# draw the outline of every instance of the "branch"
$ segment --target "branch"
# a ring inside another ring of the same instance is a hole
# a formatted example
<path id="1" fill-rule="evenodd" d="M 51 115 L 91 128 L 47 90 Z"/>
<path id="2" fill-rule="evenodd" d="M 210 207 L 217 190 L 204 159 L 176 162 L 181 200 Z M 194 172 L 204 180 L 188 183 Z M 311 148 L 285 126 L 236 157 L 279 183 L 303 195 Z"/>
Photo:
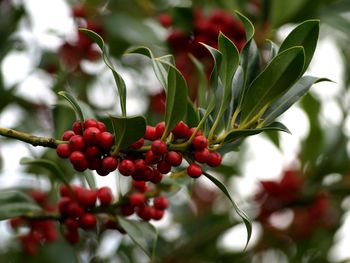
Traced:
<path id="1" fill-rule="evenodd" d="M 34 146 L 39 146 L 53 148 L 57 148 L 57 145 L 64 143 L 64 141 L 54 139 L 54 138 L 45 137 L 41 137 L 35 136 L 30 134 L 17 131 L 12 129 L 2 128 L 0 126 L 0 135 L 4 136 L 5 137 L 16 139 L 30 144 Z"/>

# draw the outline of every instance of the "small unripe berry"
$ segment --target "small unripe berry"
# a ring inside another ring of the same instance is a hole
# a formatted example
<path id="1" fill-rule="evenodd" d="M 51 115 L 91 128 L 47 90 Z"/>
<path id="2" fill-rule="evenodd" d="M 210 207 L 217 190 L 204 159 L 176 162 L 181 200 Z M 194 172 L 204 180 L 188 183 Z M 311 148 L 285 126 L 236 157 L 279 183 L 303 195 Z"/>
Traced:
<path id="1" fill-rule="evenodd" d="M 175 138 L 187 138 L 188 136 L 189 131 L 189 127 L 182 121 L 180 121 L 175 127 L 172 131 L 173 135 L 174 133 Z"/>
<path id="2" fill-rule="evenodd" d="M 133 207 L 138 207 L 143 205 L 146 201 L 146 197 L 141 193 L 133 193 L 133 194 L 129 196 L 129 201 L 130 205 L 135 206 Z"/>
<path id="3" fill-rule="evenodd" d="M 140 139 L 130 145 L 131 148 L 135 150 L 141 148 L 144 144 L 144 138 L 140 138 Z"/>
<path id="4" fill-rule="evenodd" d="M 222 161 L 221 155 L 219 153 L 215 152 L 211 152 L 209 155 L 207 162 L 208 165 L 212 167 L 216 167 L 220 165 Z"/>
<path id="5" fill-rule="evenodd" d="M 113 145 L 114 141 L 113 135 L 111 133 L 107 132 L 103 132 L 102 131 L 100 140 L 98 144 L 99 147 L 106 151 L 109 151 Z"/>
<path id="6" fill-rule="evenodd" d="M 62 140 L 67 141 L 73 136 L 77 134 L 73 133 L 75 132 L 71 130 L 68 130 L 64 132 L 62 136 Z"/>
<path id="7" fill-rule="evenodd" d="M 110 205 L 113 199 L 112 193 L 110 188 L 108 187 L 101 187 L 103 188 L 99 188 L 97 192 L 97 196 L 102 206 Z"/>
<path id="8" fill-rule="evenodd" d="M 152 152 L 156 155 L 160 156 L 165 154 L 167 151 L 167 146 L 165 142 L 160 140 L 156 140 L 152 143 L 151 148 Z"/>
<path id="9" fill-rule="evenodd" d="M 168 174 L 166 173 L 170 172 L 171 168 L 171 165 L 167 162 L 165 160 L 161 160 L 157 165 L 157 169 L 160 173 L 164 174 Z"/>
<path id="10" fill-rule="evenodd" d="M 195 150 L 201 150 L 207 147 L 208 143 L 208 141 L 206 137 L 202 135 L 198 136 L 196 136 L 193 141 L 193 143 L 192 143 Z"/>
<path id="11" fill-rule="evenodd" d="M 152 126 L 147 125 L 146 128 L 144 138 L 147 140 L 153 141 L 157 139 L 158 139 L 156 131 L 156 128 Z"/>
<path id="12" fill-rule="evenodd" d="M 90 127 L 84 130 L 83 137 L 85 144 L 90 145 L 95 145 L 99 142 L 101 137 L 101 133 L 99 129 L 95 127 Z"/>
<path id="13" fill-rule="evenodd" d="M 96 226 L 97 221 L 95 216 L 94 215 L 89 213 L 85 213 L 85 214 L 80 217 L 82 218 L 79 218 L 79 223 L 80 227 L 86 230 L 90 230 L 95 228 Z"/>
<path id="14" fill-rule="evenodd" d="M 64 158 L 68 158 L 70 156 L 71 152 L 70 148 L 68 144 L 59 144 L 56 149 L 56 152 L 59 157 Z"/>
<path id="15" fill-rule="evenodd" d="M 171 166 L 175 166 L 175 167 L 180 165 L 182 162 L 182 155 L 179 153 L 174 151 L 170 151 L 166 154 L 165 158 L 166 162 L 168 162 Z"/>
<path id="16" fill-rule="evenodd" d="M 156 128 L 156 134 L 158 138 L 161 138 L 165 130 L 165 123 L 164 121 L 159 123 L 158 123 L 155 128 Z"/>
<path id="17" fill-rule="evenodd" d="M 206 163 L 208 160 L 210 153 L 208 149 L 206 148 L 203 149 L 198 151 L 195 151 L 194 154 L 194 158 L 197 162 L 202 163 Z"/>
<path id="18" fill-rule="evenodd" d="M 125 159 L 121 161 L 118 168 L 120 173 L 125 176 L 129 176 L 133 174 L 135 170 L 135 166 L 133 162 L 130 160 Z"/>
<path id="19" fill-rule="evenodd" d="M 75 135 L 71 137 L 69 141 L 69 147 L 72 152 L 75 151 L 82 151 L 84 149 L 85 145 L 85 143 L 83 137 L 80 135 Z"/>
<path id="20" fill-rule="evenodd" d="M 118 164 L 118 160 L 114 157 L 110 156 L 106 156 L 108 157 L 103 158 L 102 163 L 102 169 L 107 171 L 110 172 L 111 172 L 117 169 Z"/>
<path id="21" fill-rule="evenodd" d="M 94 119 L 88 119 L 86 120 L 85 120 L 84 124 L 84 128 L 85 130 L 91 127 L 98 128 L 98 122 Z"/>
<path id="22" fill-rule="evenodd" d="M 188 175 L 193 178 L 197 178 L 201 176 L 202 172 L 202 170 L 200 166 L 194 163 L 192 163 L 188 166 L 187 171 Z"/>
<path id="23" fill-rule="evenodd" d="M 78 119 L 77 121 L 74 122 L 72 126 L 72 129 L 76 135 L 82 135 L 83 133 L 83 131 L 81 123 Z"/>
<path id="24" fill-rule="evenodd" d="M 157 196 L 159 197 L 155 197 L 153 203 L 154 207 L 158 210 L 166 210 L 164 209 L 168 208 L 168 201 L 166 197 L 164 196 Z"/>

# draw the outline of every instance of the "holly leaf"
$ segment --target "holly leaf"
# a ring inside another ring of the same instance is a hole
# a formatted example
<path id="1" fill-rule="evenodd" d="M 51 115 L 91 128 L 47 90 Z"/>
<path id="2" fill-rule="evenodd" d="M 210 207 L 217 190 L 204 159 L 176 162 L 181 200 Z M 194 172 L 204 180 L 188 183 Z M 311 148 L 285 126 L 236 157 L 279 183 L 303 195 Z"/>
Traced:
<path id="1" fill-rule="evenodd" d="M 102 56 L 105 63 L 110 69 L 112 72 L 115 81 L 117 86 L 117 90 L 119 94 L 121 109 L 123 118 L 124 117 L 126 117 L 126 86 L 124 81 L 120 74 L 117 72 L 112 63 L 109 57 L 107 48 L 101 36 L 94 32 L 88 29 L 82 28 L 78 29 L 85 34 L 89 37 L 98 45 L 102 52 Z"/>
<path id="2" fill-rule="evenodd" d="M 121 226 L 127 233 L 134 242 L 153 260 L 155 256 L 155 251 L 158 235 L 157 231 L 153 225 L 147 222 L 143 221 L 139 221 L 126 219 L 118 216 L 118 221 Z"/>
<path id="3" fill-rule="evenodd" d="M 203 174 L 219 188 L 226 196 L 230 201 L 232 204 L 234 209 L 239 216 L 243 221 L 246 227 L 247 233 L 247 239 L 245 247 L 246 248 L 250 240 L 252 232 L 252 224 L 250 219 L 243 210 L 240 209 L 231 196 L 224 184 L 217 179 L 213 176 L 207 173 L 208 172 L 203 172 Z"/>
<path id="4" fill-rule="evenodd" d="M 143 116 L 125 117 L 121 117 L 109 116 L 112 123 L 113 128 L 115 137 L 115 146 L 118 150 L 120 148 L 124 149 L 144 136 L 146 127 L 146 121 Z"/>
<path id="5" fill-rule="evenodd" d="M 73 96 L 69 93 L 65 91 L 61 91 L 57 93 L 64 98 L 69 102 L 77 116 L 81 123 L 84 123 L 84 116 L 83 112 L 80 107 L 78 102 L 74 96 Z"/>

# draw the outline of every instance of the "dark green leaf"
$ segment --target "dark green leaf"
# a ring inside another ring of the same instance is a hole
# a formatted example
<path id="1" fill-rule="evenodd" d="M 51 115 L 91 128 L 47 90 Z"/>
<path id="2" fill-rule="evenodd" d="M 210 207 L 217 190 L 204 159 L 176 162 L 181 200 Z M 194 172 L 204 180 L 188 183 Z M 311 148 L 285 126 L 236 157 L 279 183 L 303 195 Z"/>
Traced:
<path id="1" fill-rule="evenodd" d="M 55 177 L 64 184 L 70 189 L 70 185 L 66 178 L 66 176 L 64 173 L 55 162 L 50 160 L 44 159 L 37 159 L 23 158 L 20 160 L 20 164 L 27 165 L 38 165 L 45 168 L 51 172 L 54 177 Z"/>
<path id="2" fill-rule="evenodd" d="M 193 105 L 192 101 L 188 98 L 187 103 L 187 111 L 186 115 L 185 122 L 189 127 L 197 127 L 197 126 L 199 122 L 199 117 L 194 105 Z"/>
<path id="3" fill-rule="evenodd" d="M 71 105 L 73 109 L 81 123 L 84 123 L 84 116 L 82 111 L 80 107 L 78 102 L 77 101 L 72 95 L 67 92 L 63 91 L 58 92 L 58 94 L 65 98 Z"/>
<path id="4" fill-rule="evenodd" d="M 267 39 L 267 41 L 268 41 L 270 45 L 270 49 L 268 61 L 271 61 L 278 53 L 279 47 L 271 40 Z"/>
<path id="5" fill-rule="evenodd" d="M 237 214 L 240 216 L 244 223 L 246 227 L 247 233 L 247 240 L 245 248 L 248 244 L 250 240 L 252 231 L 252 224 L 250 219 L 245 213 L 245 212 L 240 209 L 231 196 L 224 184 L 222 183 L 217 179 L 213 176 L 205 172 L 202 173 L 219 188 L 226 196 L 231 202 Z"/>
<path id="6" fill-rule="evenodd" d="M 235 124 L 230 122 L 233 114 L 238 108 L 241 99 L 244 86 L 244 74 L 243 70 L 241 66 L 239 66 L 236 71 L 233 79 L 231 88 L 232 90 L 232 97 L 228 112 L 226 112 L 226 116 L 227 128 L 231 127 Z"/>
<path id="7" fill-rule="evenodd" d="M 308 67 L 315 51 L 319 34 L 319 20 L 309 20 L 302 23 L 292 30 L 292 31 L 286 38 L 280 46 L 279 53 L 283 52 L 283 51 L 295 46 L 301 46 L 304 48 L 305 56 L 305 62 L 304 67 L 302 73 L 304 73 Z"/>
<path id="8" fill-rule="evenodd" d="M 134 242 L 146 253 L 149 257 L 154 258 L 156 244 L 157 242 L 158 235 L 157 231 L 152 224 L 149 223 L 144 221 L 129 220 L 121 217 L 118 217 L 118 221 L 121 226 L 127 233 Z"/>
<path id="9" fill-rule="evenodd" d="M 146 121 L 143 116 L 125 117 L 119 117 L 109 116 L 113 126 L 115 138 L 115 147 L 118 149 L 122 148 L 123 150 L 144 136 L 146 127 Z"/>
<path id="10" fill-rule="evenodd" d="M 200 107 L 205 108 L 207 105 L 207 99 L 208 83 L 203 64 L 196 58 L 193 55 L 189 54 L 190 58 L 195 66 L 196 70 L 197 70 L 199 82 L 198 86 L 198 90 L 197 103 L 198 107 Z"/>
<path id="11" fill-rule="evenodd" d="M 184 118 L 187 111 L 187 87 L 186 82 L 184 78 L 178 70 L 174 67 L 170 66 L 169 69 L 167 85 L 166 101 L 165 116 L 165 121 L 166 125 L 164 135 L 166 135 L 174 128 L 176 124 Z"/>
<path id="12" fill-rule="evenodd" d="M 262 116 L 263 112 L 269 104 L 283 95 L 300 76 L 304 63 L 304 52 L 302 47 L 294 47 L 284 51 L 274 58 L 262 73 L 253 81 L 246 94 L 242 103 L 241 121 L 240 124 L 241 127 L 254 120 Z"/>
<path id="13" fill-rule="evenodd" d="M 282 123 L 276 122 L 274 122 L 268 126 L 260 128 L 250 129 L 234 130 L 228 133 L 225 137 L 223 142 L 226 144 L 248 136 L 255 135 L 265 131 L 281 131 L 285 132 L 290 133 L 290 132 L 287 127 L 285 127 Z"/>
<path id="14" fill-rule="evenodd" d="M 309 89 L 310 89 L 313 84 L 324 81 L 331 81 L 327 79 L 309 76 L 305 76 L 300 79 L 280 98 L 269 107 L 263 115 L 264 123 L 268 124 L 270 123 L 283 113 L 295 103 L 303 96 L 304 96 Z"/>
<path id="15" fill-rule="evenodd" d="M 251 40 L 253 37 L 255 33 L 255 30 L 253 25 L 251 21 L 245 16 L 241 13 L 237 11 L 235 11 L 236 14 L 243 24 L 244 28 L 245 28 L 246 38 L 247 42 Z"/>
<path id="16" fill-rule="evenodd" d="M 85 34 L 93 40 L 100 48 L 102 52 L 102 56 L 105 63 L 110 69 L 111 70 L 117 86 L 117 88 L 119 95 L 122 114 L 123 117 L 127 116 L 126 115 L 126 86 L 124 81 L 120 74 L 116 71 L 108 55 L 107 47 L 105 45 L 103 40 L 101 36 L 100 36 L 96 33 L 90 30 L 82 28 L 78 29 Z"/>
<path id="17" fill-rule="evenodd" d="M 19 191 L 14 190 L 10 189 L 12 190 L 2 190 L 0 193 L 0 220 L 3 220 L 15 217 L 24 215 L 31 212 L 38 211 L 42 210 L 33 200 L 23 193 Z"/>
<path id="18" fill-rule="evenodd" d="M 289 22 L 293 17 L 301 11 L 304 6 L 308 1 L 302 0 L 281 1 L 279 0 L 272 0 L 271 3 L 270 17 L 269 20 L 271 23 L 273 28 L 276 28 L 280 26 L 285 23 Z"/>
<path id="19" fill-rule="evenodd" d="M 149 48 L 145 47 L 136 47 L 134 48 L 128 49 L 126 52 L 126 54 L 140 54 L 146 56 L 150 58 L 152 62 L 152 66 L 156 76 L 158 79 L 163 88 L 166 89 L 167 85 L 167 72 L 163 65 L 160 61 L 155 58 L 152 52 Z"/>

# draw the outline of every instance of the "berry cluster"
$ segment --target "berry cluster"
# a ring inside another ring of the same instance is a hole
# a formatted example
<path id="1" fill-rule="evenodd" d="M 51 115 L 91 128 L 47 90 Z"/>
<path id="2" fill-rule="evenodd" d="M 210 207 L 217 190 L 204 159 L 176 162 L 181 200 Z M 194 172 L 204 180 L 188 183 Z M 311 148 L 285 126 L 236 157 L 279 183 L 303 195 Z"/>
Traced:
<path id="1" fill-rule="evenodd" d="M 65 238 L 69 243 L 74 244 L 79 241 L 79 234 L 78 229 L 79 227 L 85 230 L 91 230 L 95 228 L 97 223 L 97 218 L 92 212 L 93 209 L 96 208 L 96 203 L 98 199 L 101 206 L 107 206 L 111 204 L 113 200 L 113 197 L 110 188 L 106 187 L 99 188 L 97 191 L 86 189 L 79 186 L 72 186 L 72 192 L 65 186 L 61 186 L 60 190 L 60 194 L 61 198 L 58 203 L 58 207 L 61 219 L 64 223 L 66 229 Z"/>
<path id="2" fill-rule="evenodd" d="M 146 221 L 152 220 L 159 220 L 163 218 L 165 210 L 168 206 L 168 202 L 167 198 L 161 195 L 157 196 L 153 198 L 153 205 L 150 205 L 150 201 L 151 201 L 149 197 L 147 197 L 147 193 L 150 193 L 150 190 L 146 182 L 142 181 L 133 181 L 133 191 L 129 195 L 121 207 L 121 214 L 125 216 L 129 216 L 135 213 L 142 219 Z"/>
<path id="3" fill-rule="evenodd" d="M 50 220 L 32 219 L 25 218 L 21 217 L 15 217 L 10 220 L 10 224 L 12 229 L 16 230 L 20 227 L 26 226 L 30 230 L 25 234 L 21 234 L 17 237 L 22 246 L 23 251 L 28 254 L 33 255 L 37 253 L 41 244 L 50 243 L 57 239 L 57 231 L 54 222 Z M 46 211 L 52 212 L 56 209 L 49 203 L 47 194 L 37 190 L 32 190 L 29 194 L 36 202 L 39 205 Z"/>
<path id="4" fill-rule="evenodd" d="M 101 122 L 91 119 L 87 119 L 82 126 L 80 121 L 76 121 L 73 125 L 71 130 L 66 131 L 62 136 L 62 140 L 68 141 L 68 144 L 59 144 L 55 152 L 62 158 L 69 158 L 73 166 L 76 170 L 81 172 L 89 168 L 91 170 L 96 170 L 99 175 L 104 176 L 113 171 L 117 168 L 118 162 L 116 158 L 109 155 L 109 154 L 114 143 L 114 139 L 112 134 L 106 131 L 105 125 Z"/>

